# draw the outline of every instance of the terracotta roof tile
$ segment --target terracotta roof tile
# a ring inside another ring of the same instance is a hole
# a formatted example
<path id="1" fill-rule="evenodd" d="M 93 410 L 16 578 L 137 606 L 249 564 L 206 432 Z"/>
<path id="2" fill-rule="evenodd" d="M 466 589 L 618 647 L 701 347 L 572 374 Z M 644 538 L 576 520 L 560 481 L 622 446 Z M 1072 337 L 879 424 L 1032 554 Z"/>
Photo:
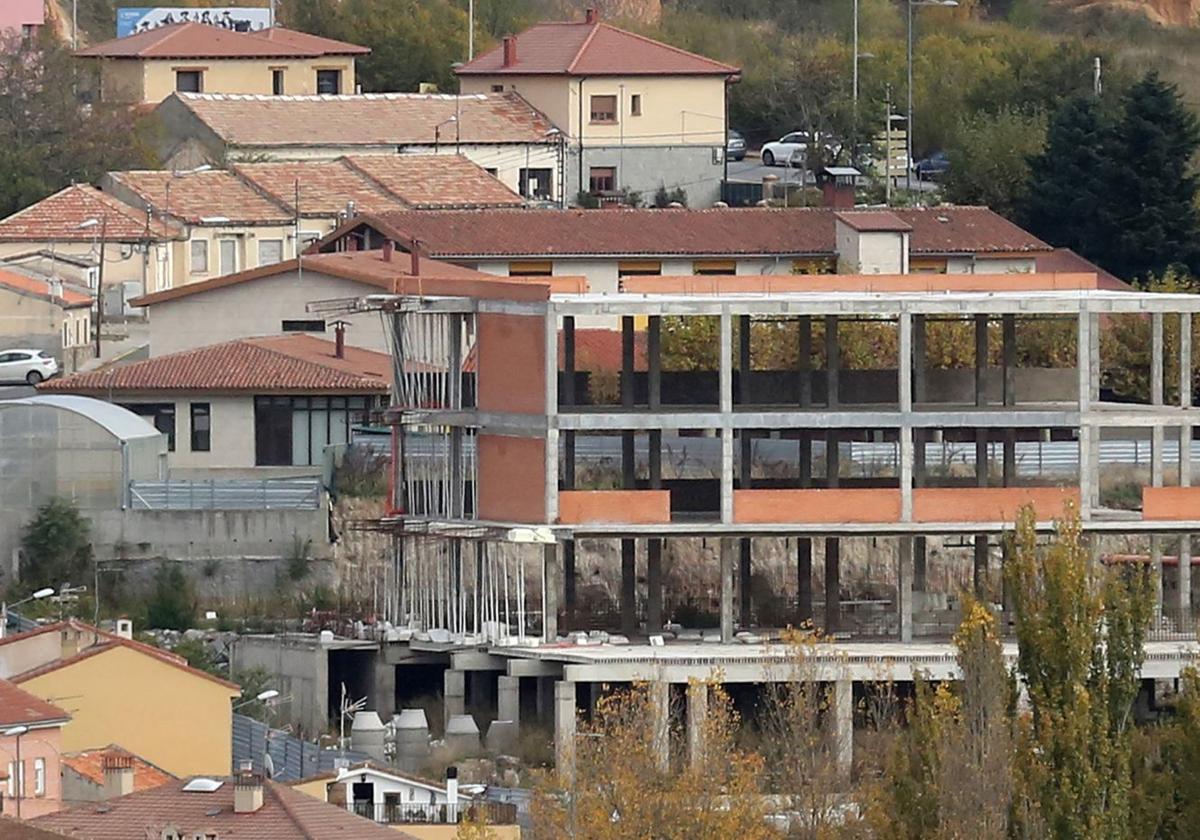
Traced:
<path id="1" fill-rule="evenodd" d="M 79 57 L 158 59 L 183 58 L 228 58 L 315 57 L 330 55 L 368 53 L 368 48 L 280 28 L 245 33 L 197 22 L 188 22 L 163 26 L 124 37 L 103 42 L 77 52 Z"/>
<path id="2" fill-rule="evenodd" d="M 575 371 L 618 372 L 623 368 L 622 349 L 622 333 L 617 330 L 598 328 L 576 328 L 575 333 Z M 647 346 L 647 335 L 645 331 L 639 331 L 634 334 L 634 360 L 635 370 L 646 370 L 648 365 Z M 563 363 L 564 336 L 560 330 L 558 339 L 559 345 L 559 362 L 561 370 Z"/>
<path id="3" fill-rule="evenodd" d="M 106 747 L 62 754 L 62 764 L 96 785 L 103 785 L 105 778 L 103 763 L 107 756 L 122 756 L 131 758 L 134 774 L 134 792 L 157 787 L 172 780 L 176 777 L 143 758 L 132 753 L 117 745 L 110 745 Z"/>
<path id="4" fill-rule="evenodd" d="M 90 185 L 72 185 L 0 221 L 0 241 L 58 241 L 93 242 L 100 235 L 98 226 L 79 228 L 83 223 L 93 218 L 102 219 L 107 217 L 106 237 L 110 240 L 123 242 L 166 239 L 176 230 L 159 220 L 148 222 L 146 212 L 128 205 Z"/>
<path id="5" fill-rule="evenodd" d="M 390 386 L 391 362 L 389 355 L 354 347 L 346 347 L 343 359 L 335 357 L 335 343 L 312 336 L 298 334 L 235 340 L 48 381 L 43 390 L 60 393 L 96 393 L 152 391 L 261 392 L 346 392 L 385 393 Z"/>
<path id="6" fill-rule="evenodd" d="M 430 255 L 444 260 L 494 257 L 617 256 L 774 256 L 833 255 L 836 250 L 833 208 L 787 209 L 748 208 L 696 210 L 520 210 L 395 212 L 362 219 L 395 239 L 419 238 Z M 898 209 L 891 212 L 912 228 L 910 247 L 913 253 L 934 255 L 986 253 L 1049 252 L 1048 245 L 985 207 L 939 207 L 924 209 Z M 327 243 L 337 236 L 336 232 L 322 241 Z"/>
<path id="7" fill-rule="evenodd" d="M 888 211 L 844 211 L 835 213 L 835 218 L 858 232 L 910 232 L 913 226 L 899 218 L 895 213 Z"/>
<path id="8" fill-rule="evenodd" d="M 0 679 L 0 729 L 20 725 L 43 724 L 68 721 L 71 717 L 66 711 L 20 688 L 8 680 Z"/>
<path id="9" fill-rule="evenodd" d="M 60 840 L 71 835 L 46 828 L 31 825 L 27 822 L 18 820 L 12 817 L 0 815 L 0 836 L 6 840 Z"/>
<path id="10" fill-rule="evenodd" d="M 599 22 L 545 22 L 534 25 L 516 36 L 516 62 L 508 67 L 503 66 L 503 43 L 482 54 L 456 71 L 462 75 L 532 75 L 565 74 L 580 76 L 623 75 L 736 75 L 738 68 Z"/>
<path id="11" fill-rule="evenodd" d="M 344 95 L 283 96 L 173 93 L 159 108 L 168 108 L 179 102 L 227 144 L 252 147 L 373 146 L 434 145 L 436 127 L 451 117 L 458 116 L 458 138 L 462 143 L 483 144 L 552 142 L 546 135 L 553 127 L 549 120 L 516 93 L 463 95 L 399 93 Z"/>
<path id="12" fill-rule="evenodd" d="M 330 216 L 344 211 L 351 200 L 359 212 L 384 212 L 405 206 L 401 202 L 346 165 L 342 160 L 329 161 L 273 162 L 236 165 L 232 170 L 253 187 L 294 212 L 296 204 L 296 184 L 299 183 L 299 205 L 302 216 Z"/>
<path id="13" fill-rule="evenodd" d="M 1097 275 L 1098 288 L 1103 290 L 1126 291 L 1132 290 L 1132 286 L 1068 248 L 1056 248 L 1050 252 L 1038 255 L 1036 259 L 1036 271 L 1040 273 L 1093 273 Z"/>
<path id="14" fill-rule="evenodd" d="M 462 155 L 358 155 L 345 158 L 346 163 L 369 178 L 408 205 L 415 208 L 518 207 L 523 205 L 523 198 L 479 166 Z"/>
<path id="15" fill-rule="evenodd" d="M 67 308 L 90 306 L 95 302 L 93 296 L 62 286 L 56 292 L 47 281 L 10 271 L 0 270 L 0 287 L 53 302 L 57 305 Z"/>
<path id="16" fill-rule="evenodd" d="M 107 173 L 111 181 L 130 190 L 161 213 L 194 224 L 205 218 L 222 218 L 234 223 L 287 223 L 293 218 L 290 210 L 260 193 L 229 171 L 217 170 L 198 172 L 182 177 L 166 170 L 135 170 Z"/>
<path id="17" fill-rule="evenodd" d="M 339 806 L 327 803 L 269 780 L 263 782 L 263 804 L 257 811 L 241 814 L 234 812 L 234 779 L 224 779 L 215 792 L 183 791 L 189 780 L 179 780 L 102 803 L 91 803 L 49 814 L 30 821 L 36 826 L 66 832 L 68 836 L 93 840 L 128 840 L 152 835 L 157 837 L 164 826 L 171 825 L 183 836 L 214 834 L 224 840 L 282 840 L 342 838 L 349 840 L 414 840 L 411 835 L 358 816 Z"/>

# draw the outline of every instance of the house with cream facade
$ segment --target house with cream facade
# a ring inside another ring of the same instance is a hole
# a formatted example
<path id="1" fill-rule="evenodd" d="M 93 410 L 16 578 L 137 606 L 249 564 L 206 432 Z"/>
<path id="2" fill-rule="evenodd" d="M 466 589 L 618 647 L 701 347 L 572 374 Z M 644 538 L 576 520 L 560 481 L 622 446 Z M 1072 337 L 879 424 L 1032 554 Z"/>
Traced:
<path id="1" fill-rule="evenodd" d="M 566 190 L 569 197 L 583 191 L 602 197 L 628 190 L 649 198 L 661 187 L 684 190 L 692 206 L 709 206 L 720 197 L 727 126 L 727 88 L 739 77 L 740 69 L 617 28 L 601 21 L 596 10 L 589 9 L 583 22 L 542 22 L 516 35 L 506 37 L 500 45 L 457 69 L 462 94 L 518 93 L 564 132 L 566 149 Z"/>

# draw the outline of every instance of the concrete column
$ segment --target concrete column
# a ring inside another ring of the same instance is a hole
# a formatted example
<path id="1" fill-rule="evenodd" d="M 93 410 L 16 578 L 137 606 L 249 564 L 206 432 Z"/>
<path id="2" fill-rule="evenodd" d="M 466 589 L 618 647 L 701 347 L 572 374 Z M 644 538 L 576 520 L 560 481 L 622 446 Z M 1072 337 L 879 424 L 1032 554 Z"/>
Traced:
<path id="1" fill-rule="evenodd" d="M 840 626 L 840 540 L 836 537 L 827 537 L 825 541 L 824 563 L 825 613 L 824 631 L 827 635 L 836 633 Z M 826 433 L 826 487 L 837 487 L 839 483 L 839 466 L 838 437 L 836 432 L 831 431 Z"/>
<path id="2" fill-rule="evenodd" d="M 708 684 L 704 682 L 690 682 L 687 687 L 686 726 L 687 746 L 689 762 L 694 766 L 702 760 L 705 745 L 706 725 L 708 706 Z"/>
<path id="3" fill-rule="evenodd" d="M 448 668 L 444 673 L 443 705 L 444 709 L 444 724 L 447 724 L 452 717 L 465 714 L 466 684 L 466 672 Z"/>
<path id="4" fill-rule="evenodd" d="M 1188 409 L 1192 408 L 1192 326 L 1190 313 L 1180 313 L 1180 379 L 1179 384 L 1181 408 Z M 1180 427 L 1179 438 L 1179 464 L 1180 486 L 1191 486 L 1191 451 L 1192 427 L 1186 424 Z"/>
<path id="5" fill-rule="evenodd" d="M 670 771 L 669 738 L 670 711 L 669 707 L 670 693 L 670 684 L 664 680 L 656 680 L 649 683 L 649 688 L 652 718 L 651 723 L 651 743 L 657 769 L 664 774 Z"/>
<path id="6" fill-rule="evenodd" d="M 1016 486 L 1016 461 L 1015 457 L 1016 437 L 1016 430 L 1012 428 L 1005 428 L 1003 434 L 1002 487 Z"/>
<path id="7" fill-rule="evenodd" d="M 900 412 L 907 413 L 912 411 L 913 401 L 913 367 L 912 314 L 903 311 L 899 316 L 898 323 L 898 404 Z"/>
<path id="8" fill-rule="evenodd" d="M 1008 584 L 1006 572 L 1010 562 L 1012 553 L 1012 541 L 1006 537 L 1001 539 L 1001 593 L 1002 609 L 1007 613 L 1011 614 L 1015 607 L 1013 601 L 1011 588 Z M 1001 627 L 1002 632 L 1008 628 Z"/>
<path id="9" fill-rule="evenodd" d="M 1085 307 L 1079 314 L 1077 320 L 1077 360 L 1078 390 L 1078 405 L 1080 413 L 1090 411 L 1091 405 L 1091 360 L 1090 356 L 1091 344 L 1091 318 Z"/>
<path id="10" fill-rule="evenodd" d="M 752 392 L 750 377 L 751 369 L 751 319 L 749 315 L 740 315 L 738 323 L 738 390 L 739 402 L 743 407 L 750 403 Z"/>
<path id="11" fill-rule="evenodd" d="M 383 720 L 389 720 L 396 710 L 395 700 L 396 692 L 396 665 L 388 662 L 380 651 L 376 654 L 373 677 L 373 706 Z"/>
<path id="12" fill-rule="evenodd" d="M 924 315 L 913 315 L 913 390 L 914 402 L 923 403 L 928 400 L 927 385 L 926 336 L 926 320 Z"/>
<path id="13" fill-rule="evenodd" d="M 575 743 L 577 718 L 576 711 L 576 686 L 574 682 L 556 681 L 554 687 L 555 760 L 557 773 L 561 782 L 569 783 L 573 780 L 575 771 Z"/>
<path id="14" fill-rule="evenodd" d="M 802 625 L 813 620 L 812 554 L 813 550 L 812 539 L 807 537 L 799 537 L 796 544 L 797 550 L 798 601 L 797 624 Z"/>
<path id="15" fill-rule="evenodd" d="M 563 342 L 563 358 L 562 397 L 564 406 L 576 406 L 575 371 L 575 316 L 563 316 L 562 322 Z"/>
<path id="16" fill-rule="evenodd" d="M 658 410 L 661 406 L 661 316 L 650 316 L 648 320 L 647 345 L 648 374 L 647 381 L 648 405 L 651 410 Z"/>
<path id="17" fill-rule="evenodd" d="M 497 720 L 508 721 L 518 725 L 520 721 L 520 677 L 501 675 L 498 678 L 497 693 Z"/>
<path id="18" fill-rule="evenodd" d="M 719 406 L 722 414 L 731 412 L 733 407 L 731 358 L 732 352 L 732 324 L 731 315 L 727 312 L 723 312 L 719 317 L 719 357 L 718 361 L 719 379 Z"/>
<path id="19" fill-rule="evenodd" d="M 832 684 L 831 708 L 833 721 L 834 753 L 836 765 L 839 775 L 846 779 L 850 776 L 853 764 L 853 724 L 854 720 L 853 697 L 853 681 L 849 679 L 841 679 Z"/>
<path id="20" fill-rule="evenodd" d="M 1164 405 L 1164 326 L 1163 313 L 1156 312 L 1151 315 L 1152 332 L 1151 349 L 1150 400 L 1152 405 L 1159 406 Z M 1155 576 L 1156 604 L 1156 626 L 1161 626 L 1164 606 L 1163 568 L 1162 557 L 1162 539 L 1157 535 L 1151 535 L 1151 560 Z M 1164 428 L 1160 425 L 1155 425 L 1151 430 L 1151 486 L 1162 487 L 1164 478 L 1163 472 Z"/>
<path id="21" fill-rule="evenodd" d="M 899 634 L 901 643 L 908 643 L 912 641 L 913 632 L 912 574 L 913 552 L 912 537 L 903 536 L 898 539 L 898 568 L 897 601 Z"/>
<path id="22" fill-rule="evenodd" d="M 912 426 L 903 425 L 898 429 L 899 441 L 899 485 L 901 497 L 901 521 L 911 522 L 913 517 L 913 494 L 914 484 L 913 477 L 914 471 L 913 466 L 914 460 L 913 431 Z"/>
<path id="23" fill-rule="evenodd" d="M 800 316 L 798 320 L 798 373 L 799 377 L 798 388 L 799 407 L 804 408 L 811 408 L 812 398 L 812 325 L 810 316 Z"/>
<path id="24" fill-rule="evenodd" d="M 731 643 L 733 639 L 733 561 L 734 551 L 732 538 L 720 538 L 720 625 L 721 639 L 723 643 Z"/>
<path id="25" fill-rule="evenodd" d="M 1177 620 L 1177 630 L 1191 630 L 1191 534 L 1182 534 L 1179 539 L 1177 579 L 1178 583 L 1177 600 L 1178 615 Z"/>
<path id="26" fill-rule="evenodd" d="M 988 588 L 988 570 L 989 550 L 988 537 L 986 533 L 977 533 L 974 538 L 973 588 L 976 597 L 986 603 L 989 597 Z"/>
<path id="27" fill-rule="evenodd" d="M 622 328 L 622 370 L 620 386 L 621 402 L 623 408 L 632 408 L 635 403 L 634 379 L 635 375 L 635 325 L 633 316 L 622 316 L 621 322 Z"/>
<path id="28" fill-rule="evenodd" d="M 1156 312 L 1151 314 L 1152 335 L 1151 340 L 1151 375 L 1150 386 L 1151 404 L 1156 405 L 1164 404 L 1164 324 L 1163 313 Z"/>
<path id="29" fill-rule="evenodd" d="M 1016 405 L 1015 380 L 1015 375 L 1017 363 L 1016 328 L 1016 319 L 1014 314 L 1004 314 L 1002 318 L 1002 382 L 1003 404 L 1009 407 Z"/>
<path id="30" fill-rule="evenodd" d="M 734 505 L 733 494 L 734 490 L 733 471 L 733 440 L 734 430 L 729 427 L 725 427 L 720 430 L 721 438 L 721 522 L 727 524 L 734 522 Z"/>
<path id="31" fill-rule="evenodd" d="M 984 314 L 975 314 L 974 319 L 975 357 L 974 373 L 975 377 L 975 405 L 980 408 L 988 404 L 985 388 L 985 378 L 988 360 L 988 316 Z"/>
<path id="32" fill-rule="evenodd" d="M 647 541 L 647 619 L 646 624 L 648 633 L 657 633 L 661 631 L 664 623 L 663 603 L 662 555 L 663 539 L 653 538 Z"/>
<path id="33" fill-rule="evenodd" d="M 558 366 L 558 318 L 555 312 L 547 310 L 544 321 L 544 403 L 547 426 L 545 437 L 543 494 L 546 522 L 554 522 L 558 520 L 559 500 L 559 430 L 557 426 L 559 373 Z"/>
<path id="34" fill-rule="evenodd" d="M 558 630 L 558 580 L 559 576 L 558 567 L 558 543 L 549 543 L 544 546 L 543 559 L 543 641 L 552 642 L 557 638 Z"/>
<path id="35" fill-rule="evenodd" d="M 1081 423 L 1077 433 L 1078 439 L 1079 480 L 1080 488 L 1080 516 L 1082 520 L 1087 521 L 1091 519 L 1092 501 L 1092 490 L 1093 484 L 1097 477 L 1092 472 L 1092 453 L 1093 427 Z"/>
<path id="36" fill-rule="evenodd" d="M 753 547 L 751 538 L 742 538 L 738 539 L 739 547 L 738 582 L 739 617 L 740 625 L 744 628 L 750 627 L 752 623 L 752 600 L 751 593 Z"/>
<path id="37" fill-rule="evenodd" d="M 636 592 L 636 541 L 632 539 L 622 539 L 620 543 L 621 547 L 621 632 L 627 636 L 632 636 L 637 629 Z"/>
<path id="38" fill-rule="evenodd" d="M 577 603 L 576 546 L 574 539 L 564 541 L 563 548 L 563 580 L 564 608 L 569 629 L 574 629 L 576 618 Z"/>
<path id="39" fill-rule="evenodd" d="M 826 315 L 824 320 L 825 330 L 827 401 L 827 407 L 832 408 L 837 407 L 840 401 L 839 390 L 840 348 L 838 337 L 838 315 Z"/>

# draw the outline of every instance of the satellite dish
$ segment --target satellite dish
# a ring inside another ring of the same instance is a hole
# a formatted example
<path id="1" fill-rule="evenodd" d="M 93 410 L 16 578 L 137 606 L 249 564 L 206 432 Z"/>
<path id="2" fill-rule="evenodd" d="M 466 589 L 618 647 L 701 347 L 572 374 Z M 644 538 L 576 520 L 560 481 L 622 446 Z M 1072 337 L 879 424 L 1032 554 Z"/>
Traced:
<path id="1" fill-rule="evenodd" d="M 264 754 L 262 763 L 265 776 L 271 780 L 274 776 L 274 769 L 273 760 L 269 752 L 265 752 Z"/>

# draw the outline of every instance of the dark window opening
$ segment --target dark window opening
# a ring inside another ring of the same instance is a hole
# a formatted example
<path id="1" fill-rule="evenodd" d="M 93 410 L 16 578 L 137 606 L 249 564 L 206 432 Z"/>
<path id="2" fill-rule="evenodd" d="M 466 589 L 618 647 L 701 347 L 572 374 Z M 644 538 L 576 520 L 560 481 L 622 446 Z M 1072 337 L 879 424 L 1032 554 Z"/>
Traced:
<path id="1" fill-rule="evenodd" d="M 616 187 L 616 172 L 614 167 L 592 167 L 590 170 L 590 191 L 593 193 L 602 193 L 615 191 Z"/>
<path id="2" fill-rule="evenodd" d="M 298 320 L 288 320 L 286 319 L 281 321 L 281 328 L 283 332 L 319 332 L 324 333 L 326 330 L 326 322 L 320 319 L 310 320 L 296 319 Z"/>
<path id="3" fill-rule="evenodd" d="M 591 97 L 590 118 L 592 123 L 616 123 L 617 97 L 612 95 L 597 95 Z"/>
<path id="4" fill-rule="evenodd" d="M 319 397 L 255 396 L 255 430 L 256 466 L 308 466 L 323 464 L 325 446 L 350 442 L 352 427 L 365 421 L 373 405 L 373 397 Z"/>
<path id="5" fill-rule="evenodd" d="M 176 71 L 176 90 L 179 92 L 199 93 L 203 91 L 203 75 L 202 71 L 194 70 L 189 71 Z"/>
<path id="6" fill-rule="evenodd" d="M 631 116 L 638 116 L 642 115 L 642 98 L 641 94 L 633 94 L 631 97 Z"/>
<path id="7" fill-rule="evenodd" d="M 521 193 L 524 197 L 548 201 L 551 197 L 551 184 L 552 170 L 548 168 L 522 168 L 519 172 L 519 181 L 521 189 Z"/>
<path id="8" fill-rule="evenodd" d="M 284 71 L 281 69 L 274 69 L 272 72 L 272 89 L 273 95 L 279 96 L 284 94 Z"/>
<path id="9" fill-rule="evenodd" d="M 192 452 L 209 452 L 211 444 L 211 416 L 210 403 L 190 403 L 190 447 Z"/>
<path id="10" fill-rule="evenodd" d="M 167 435 L 168 441 L 168 451 L 175 452 L 175 403 L 141 403 L 139 404 L 124 404 L 123 406 L 132 412 L 150 421 L 156 430 Z"/>
<path id="11" fill-rule="evenodd" d="M 503 92 L 504 88 L 503 84 L 493 84 L 491 87 L 491 91 L 497 93 Z"/>
<path id="12" fill-rule="evenodd" d="M 316 70 L 317 94 L 337 94 L 341 93 L 341 70 Z"/>

